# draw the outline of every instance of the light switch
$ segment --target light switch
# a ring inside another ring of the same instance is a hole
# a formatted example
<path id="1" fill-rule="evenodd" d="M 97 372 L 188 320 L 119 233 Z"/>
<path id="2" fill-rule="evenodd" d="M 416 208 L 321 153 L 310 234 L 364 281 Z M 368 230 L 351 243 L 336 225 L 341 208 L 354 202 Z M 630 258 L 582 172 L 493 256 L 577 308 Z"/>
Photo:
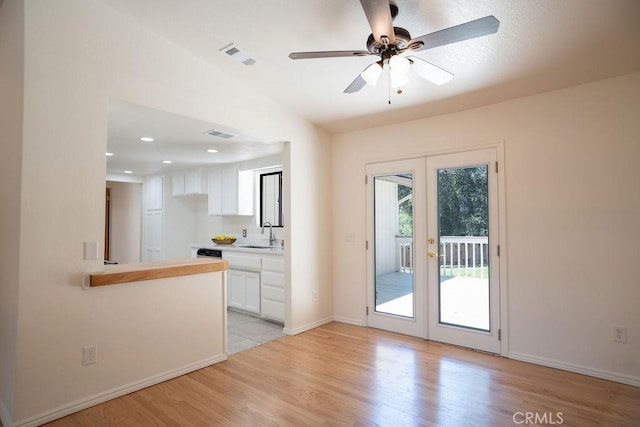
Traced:
<path id="1" fill-rule="evenodd" d="M 348 242 L 354 242 L 354 232 L 349 232 L 345 233 L 345 241 Z"/>
<path id="2" fill-rule="evenodd" d="M 91 241 L 87 242 L 84 242 L 84 259 L 87 260 L 97 260 L 98 258 L 98 242 L 96 241 Z"/>

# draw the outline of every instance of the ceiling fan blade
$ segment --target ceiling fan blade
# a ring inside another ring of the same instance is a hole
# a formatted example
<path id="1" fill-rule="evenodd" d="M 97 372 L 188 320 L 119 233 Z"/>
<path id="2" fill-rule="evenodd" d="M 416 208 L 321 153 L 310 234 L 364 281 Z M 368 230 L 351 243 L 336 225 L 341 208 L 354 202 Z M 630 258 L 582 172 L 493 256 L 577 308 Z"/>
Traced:
<path id="1" fill-rule="evenodd" d="M 360 0 L 362 6 L 376 41 L 383 44 L 387 44 L 381 40 L 385 35 L 388 40 L 388 43 L 395 43 L 395 34 L 392 19 L 389 0 Z"/>
<path id="2" fill-rule="evenodd" d="M 348 51 L 326 51 L 304 52 L 293 52 L 289 54 L 289 58 L 294 59 L 310 59 L 317 58 L 340 57 L 367 56 L 372 54 L 367 51 L 363 50 L 352 50 Z"/>
<path id="3" fill-rule="evenodd" d="M 407 58 L 413 62 L 410 69 L 423 78 L 437 85 L 441 85 L 449 81 L 453 78 L 453 74 L 416 56 L 407 56 Z"/>
<path id="4" fill-rule="evenodd" d="M 414 39 L 409 42 L 409 46 L 414 43 L 420 42 L 424 45 L 411 49 L 414 51 L 424 50 L 457 42 L 496 33 L 501 22 L 492 15 L 479 19 L 455 26 L 421 36 Z"/>
<path id="5" fill-rule="evenodd" d="M 353 93 L 358 91 L 364 87 L 367 84 L 363 77 L 359 73 L 358 75 L 352 82 L 343 92 L 344 93 Z"/>

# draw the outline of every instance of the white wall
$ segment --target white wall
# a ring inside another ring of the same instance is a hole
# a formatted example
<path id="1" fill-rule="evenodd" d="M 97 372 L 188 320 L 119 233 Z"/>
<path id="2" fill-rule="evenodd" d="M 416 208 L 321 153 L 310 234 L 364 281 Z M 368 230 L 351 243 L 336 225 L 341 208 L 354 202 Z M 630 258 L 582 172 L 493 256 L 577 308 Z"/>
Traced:
<path id="1" fill-rule="evenodd" d="M 184 315 L 179 326 L 194 333 L 173 334 L 174 352 L 161 351 L 162 344 L 142 351 L 139 346 L 141 336 L 157 337 L 160 344 L 165 323 L 148 312 L 162 313 L 168 304 L 189 305 L 188 297 L 201 296 L 201 282 L 195 278 L 182 279 L 179 286 L 159 293 L 149 284 L 81 290 L 82 273 L 102 269 L 101 260 L 83 261 L 83 241 L 102 241 L 104 222 L 105 157 L 108 98 L 113 98 L 222 124 L 255 135 L 290 141 L 290 158 L 295 190 L 303 193 L 310 187 L 315 193 L 312 201 L 290 198 L 287 214 L 300 217 L 306 232 L 286 237 L 298 251 L 285 254 L 288 264 L 295 264 L 286 286 L 303 282 L 302 288 L 319 288 L 323 298 L 330 295 L 330 269 L 320 265 L 331 244 L 326 239 L 308 240 L 329 231 L 329 179 L 330 149 L 328 136 L 298 116 L 151 32 L 97 0 L 25 1 L 24 123 L 21 197 L 18 229 L 18 211 L 12 212 L 6 239 L 20 249 L 20 262 L 13 255 L 8 275 L 9 315 L 8 347 L 2 347 L 2 361 L 11 363 L 14 346 L 16 350 L 13 367 L 2 368 L 2 399 L 15 423 L 40 422 L 72 405 L 79 410 L 87 397 L 146 379 L 169 369 L 188 366 L 201 360 L 204 342 L 198 316 Z M 296 307 L 287 315 L 292 329 L 331 313 L 331 302 L 320 311 L 310 313 Z M 99 345 L 99 363 L 89 368 L 80 365 L 81 347 L 91 344 Z M 3 22 L 20 17 L 20 12 L 5 13 L 5 9 L 20 9 L 22 1 L 7 0 L 1 9 Z M 19 130 L 13 125 L 15 151 L 20 151 Z M 16 165 L 7 176 L 18 186 Z M 119 350 L 130 347 L 138 350 L 126 351 L 127 360 L 119 358 Z M 17 188 L 9 191 L 9 200 L 17 201 Z M 13 402 L 11 394 L 13 372 L 16 380 Z M 150 353 L 155 361 L 147 369 Z M 20 32 L 20 24 L 8 28 Z M 18 286 L 21 298 L 15 302 Z"/>
<path id="2" fill-rule="evenodd" d="M 142 184 L 138 183 L 131 183 L 107 181 L 106 187 L 110 189 L 111 220 L 110 223 L 110 260 L 120 263 L 137 263 L 141 261 L 141 241 L 142 233 L 141 229 L 142 211 Z"/>
<path id="3" fill-rule="evenodd" d="M 640 385 L 640 289 L 637 270 L 637 243 L 640 239 L 640 119 L 640 72 L 612 79 L 506 102 L 468 111 L 336 136 L 333 141 L 334 291 L 334 314 L 339 319 L 359 324 L 365 323 L 365 193 L 363 179 L 365 162 L 413 156 L 504 141 L 505 147 L 508 302 L 509 350 L 511 356 L 628 382 Z M 627 326 L 629 343 L 612 343 L 613 324 Z M 356 243 L 344 243 L 344 232 L 356 231 Z"/>
<path id="4" fill-rule="evenodd" d="M 0 8 L 0 77 L 0 143 L 2 150 L 0 157 L 0 201 L 0 287 L 0 419 L 5 426 L 13 412 L 16 351 L 17 317 L 19 286 L 19 251 L 20 243 L 19 234 L 15 231 L 20 229 L 20 201 L 22 148 L 24 47 L 24 15 L 22 7 L 14 2 L 5 2 Z"/>
<path id="5" fill-rule="evenodd" d="M 330 151 L 325 150 L 324 144 L 299 146 L 292 143 L 285 146 L 285 170 L 289 170 L 290 174 L 283 174 L 285 193 L 291 195 L 285 199 L 285 220 L 288 224 L 285 246 L 285 269 L 291 273 L 285 280 L 286 285 L 290 287 L 290 292 L 285 294 L 287 304 L 294 310 L 289 313 L 285 312 L 285 331 L 294 334 L 332 320 L 333 309 L 332 256 L 334 242 L 331 238 L 333 227 L 331 204 L 331 192 L 332 176 Z M 317 292 L 318 298 L 314 303 L 312 298 L 313 292 Z M 330 140 L 328 135 L 323 140 L 328 144 Z"/>

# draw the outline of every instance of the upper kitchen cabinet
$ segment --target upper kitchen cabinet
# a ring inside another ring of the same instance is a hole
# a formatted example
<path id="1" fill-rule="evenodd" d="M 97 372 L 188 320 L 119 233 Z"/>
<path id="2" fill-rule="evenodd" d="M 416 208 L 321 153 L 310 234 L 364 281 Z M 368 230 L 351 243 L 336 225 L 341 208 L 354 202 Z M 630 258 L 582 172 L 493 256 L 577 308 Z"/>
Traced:
<path id="1" fill-rule="evenodd" d="M 208 189 L 207 174 L 205 171 L 198 170 L 192 171 L 180 173 L 176 173 L 172 175 L 172 194 L 175 196 L 208 194 L 207 187 Z"/>
<path id="2" fill-rule="evenodd" d="M 235 167 L 220 169 L 212 169 L 208 171 L 208 211 L 209 215 L 232 215 L 249 216 L 253 215 L 254 210 L 253 206 L 254 202 L 254 181 L 253 170 L 242 171 Z"/>
<path id="3" fill-rule="evenodd" d="M 148 177 L 145 181 L 144 190 L 144 194 L 145 210 L 159 210 L 163 209 L 163 176 L 155 176 L 153 177 Z"/>

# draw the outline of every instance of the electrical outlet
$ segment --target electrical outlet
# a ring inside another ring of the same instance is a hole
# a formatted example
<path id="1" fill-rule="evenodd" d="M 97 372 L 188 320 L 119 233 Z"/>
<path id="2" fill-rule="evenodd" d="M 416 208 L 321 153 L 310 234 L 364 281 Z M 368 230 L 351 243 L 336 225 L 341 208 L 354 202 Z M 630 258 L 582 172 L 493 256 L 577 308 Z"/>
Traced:
<path id="1" fill-rule="evenodd" d="M 627 341 L 627 332 L 626 327 L 620 326 L 614 326 L 613 329 L 613 335 L 612 340 L 613 342 L 617 342 L 626 343 Z"/>
<path id="2" fill-rule="evenodd" d="M 83 347 L 82 352 L 82 365 L 88 365 L 97 363 L 97 345 L 95 345 L 91 346 Z"/>
<path id="3" fill-rule="evenodd" d="M 247 236 L 247 231 L 248 230 L 244 229 L 243 228 L 242 233 L 243 238 L 246 238 Z"/>
<path id="4" fill-rule="evenodd" d="M 315 302 L 318 300 L 318 295 L 317 291 L 313 290 L 315 291 L 312 291 L 312 301 Z"/>

